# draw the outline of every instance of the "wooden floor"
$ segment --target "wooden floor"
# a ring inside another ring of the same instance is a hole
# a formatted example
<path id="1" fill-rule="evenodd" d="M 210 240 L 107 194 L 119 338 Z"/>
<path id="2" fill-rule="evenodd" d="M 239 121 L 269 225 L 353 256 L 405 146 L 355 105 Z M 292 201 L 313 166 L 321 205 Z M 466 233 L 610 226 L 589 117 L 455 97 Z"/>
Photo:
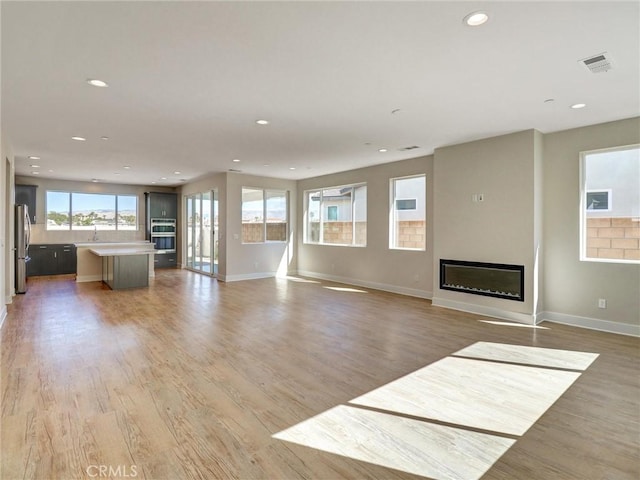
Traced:
<path id="1" fill-rule="evenodd" d="M 30 279 L 28 294 L 15 297 L 2 330 L 2 388 L 0 476 L 1 480 L 98 478 L 197 479 L 404 479 L 425 477 L 274 438 L 276 434 L 331 409 L 356 408 L 348 402 L 479 342 L 531 346 L 600 354 L 523 435 L 511 436 L 513 444 L 481 478 L 486 479 L 640 479 L 640 379 L 640 340 L 549 323 L 537 329 L 485 323 L 483 317 L 434 307 L 425 300 L 362 289 L 328 289 L 335 284 L 297 279 L 271 279 L 226 283 L 183 270 L 160 270 L 149 288 L 112 292 L 98 283 L 77 284 L 70 278 Z M 374 410 L 357 410 L 366 418 Z"/>

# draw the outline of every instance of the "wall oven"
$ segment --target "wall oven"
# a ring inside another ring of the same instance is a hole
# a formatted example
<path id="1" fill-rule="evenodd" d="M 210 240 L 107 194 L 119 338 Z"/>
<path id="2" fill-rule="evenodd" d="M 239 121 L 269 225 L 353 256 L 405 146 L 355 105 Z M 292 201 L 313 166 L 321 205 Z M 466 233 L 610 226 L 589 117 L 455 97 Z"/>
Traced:
<path id="1" fill-rule="evenodd" d="M 158 218 L 152 218 L 150 221 L 150 241 L 153 243 L 158 254 L 171 253 L 176 252 L 176 219 Z"/>

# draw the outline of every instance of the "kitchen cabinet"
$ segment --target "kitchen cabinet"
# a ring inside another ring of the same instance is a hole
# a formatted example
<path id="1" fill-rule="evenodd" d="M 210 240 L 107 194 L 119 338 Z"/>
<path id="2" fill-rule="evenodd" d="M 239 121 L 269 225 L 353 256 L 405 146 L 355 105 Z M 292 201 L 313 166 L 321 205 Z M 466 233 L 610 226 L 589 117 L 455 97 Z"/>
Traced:
<path id="1" fill-rule="evenodd" d="M 27 264 L 27 277 L 47 275 L 75 274 L 77 271 L 77 258 L 75 245 L 69 244 L 33 244 L 29 246 L 29 255 L 31 259 Z"/>
<path id="2" fill-rule="evenodd" d="M 158 251 L 154 259 L 154 268 L 169 268 L 177 266 L 176 242 L 176 221 L 178 212 L 177 199 L 177 194 L 173 193 L 157 192 L 145 192 L 146 200 L 146 239 L 153 243 Z"/>
<path id="3" fill-rule="evenodd" d="M 36 203 L 37 185 L 15 185 L 15 205 L 23 204 L 27 205 L 31 224 L 36 224 Z"/>
<path id="4" fill-rule="evenodd" d="M 177 257 L 176 253 L 167 253 L 165 254 L 156 254 L 154 260 L 154 268 L 168 268 L 175 267 L 177 263 Z"/>
<path id="5" fill-rule="evenodd" d="M 146 192 L 146 196 L 147 218 L 158 218 L 177 219 L 177 196 L 175 193 L 153 192 Z"/>

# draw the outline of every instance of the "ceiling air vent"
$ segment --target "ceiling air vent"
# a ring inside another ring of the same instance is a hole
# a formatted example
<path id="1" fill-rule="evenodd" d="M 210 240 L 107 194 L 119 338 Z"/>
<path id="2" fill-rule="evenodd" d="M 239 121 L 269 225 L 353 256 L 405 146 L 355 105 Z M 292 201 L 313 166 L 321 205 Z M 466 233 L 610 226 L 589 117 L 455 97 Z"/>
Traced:
<path id="1" fill-rule="evenodd" d="M 583 64 L 587 69 L 593 73 L 599 73 L 608 71 L 612 68 L 612 64 L 610 56 L 605 52 L 603 53 L 579 60 L 579 63 Z"/>
<path id="2" fill-rule="evenodd" d="M 413 146 L 409 146 L 398 149 L 401 151 L 407 151 L 415 149 L 419 149 L 421 147 L 414 145 Z"/>

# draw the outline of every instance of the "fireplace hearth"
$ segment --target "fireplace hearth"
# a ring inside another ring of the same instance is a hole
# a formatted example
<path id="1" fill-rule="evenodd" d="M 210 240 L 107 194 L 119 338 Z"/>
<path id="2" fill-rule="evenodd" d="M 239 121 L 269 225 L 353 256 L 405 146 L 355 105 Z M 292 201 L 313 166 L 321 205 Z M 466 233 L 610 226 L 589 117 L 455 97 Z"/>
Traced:
<path id="1" fill-rule="evenodd" d="M 467 293 L 520 301 L 524 301 L 524 265 L 515 265 L 440 259 L 440 289 Z"/>

